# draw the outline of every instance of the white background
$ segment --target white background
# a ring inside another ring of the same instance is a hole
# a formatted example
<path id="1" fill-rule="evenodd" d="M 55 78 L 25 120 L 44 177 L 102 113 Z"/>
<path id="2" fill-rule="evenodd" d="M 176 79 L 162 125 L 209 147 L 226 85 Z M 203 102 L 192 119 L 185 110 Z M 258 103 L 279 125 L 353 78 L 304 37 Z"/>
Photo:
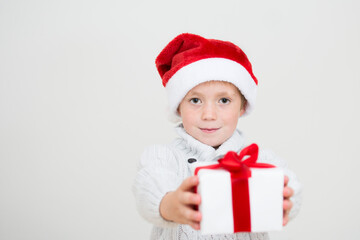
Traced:
<path id="1" fill-rule="evenodd" d="M 131 189 L 137 162 L 145 146 L 155 143 L 167 143 L 176 136 L 166 115 L 166 94 L 155 68 L 154 59 L 166 44 L 179 33 L 188 32 L 199 34 L 205 37 L 232 41 L 241 47 L 252 61 L 255 74 L 259 80 L 258 100 L 255 112 L 238 123 L 250 142 L 256 142 L 262 147 L 271 149 L 278 155 L 287 160 L 304 185 L 303 204 L 300 214 L 283 232 L 272 234 L 274 239 L 331 239 L 360 239 L 359 213 L 359 149 L 360 123 L 359 106 L 360 76 L 359 72 L 360 40 L 360 2 L 355 0 L 259 1 L 96 1 L 92 0 L 38 1 L 0 0 L 0 240 L 29 239 L 39 240 L 58 239 L 147 239 L 152 227 L 137 214 Z"/>

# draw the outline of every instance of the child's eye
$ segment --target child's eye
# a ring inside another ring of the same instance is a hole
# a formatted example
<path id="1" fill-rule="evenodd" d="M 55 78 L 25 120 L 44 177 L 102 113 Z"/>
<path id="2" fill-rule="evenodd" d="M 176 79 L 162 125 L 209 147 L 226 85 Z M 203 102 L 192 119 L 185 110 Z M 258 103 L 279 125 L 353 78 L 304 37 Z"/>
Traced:
<path id="1" fill-rule="evenodd" d="M 201 102 L 199 98 L 193 98 L 189 101 L 194 104 L 199 104 Z"/>
<path id="2" fill-rule="evenodd" d="M 227 104 L 231 101 L 229 99 L 225 98 L 221 98 L 220 101 L 220 103 L 225 104 Z"/>

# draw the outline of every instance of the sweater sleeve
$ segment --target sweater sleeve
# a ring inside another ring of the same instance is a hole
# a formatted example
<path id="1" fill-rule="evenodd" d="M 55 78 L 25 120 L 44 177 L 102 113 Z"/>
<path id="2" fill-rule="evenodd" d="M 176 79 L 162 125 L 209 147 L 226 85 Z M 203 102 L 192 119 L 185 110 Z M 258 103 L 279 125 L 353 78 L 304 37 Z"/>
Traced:
<path id="1" fill-rule="evenodd" d="M 292 188 L 294 191 L 294 195 L 289 199 L 292 201 L 293 205 L 292 209 L 290 210 L 289 217 L 290 220 L 294 218 L 298 213 L 300 209 L 302 200 L 302 186 L 294 172 L 291 171 L 288 167 L 286 162 L 280 158 L 275 155 L 272 151 L 266 150 L 261 150 L 259 153 L 259 162 L 263 162 L 272 164 L 282 169 L 283 169 L 285 176 L 286 174 L 289 178 L 288 186 Z"/>
<path id="2" fill-rule="evenodd" d="M 136 203 L 139 213 L 148 221 L 156 226 L 163 227 L 173 227 L 178 225 L 176 223 L 163 219 L 159 212 L 160 203 L 165 194 L 170 191 L 174 191 L 180 185 L 181 181 L 178 175 L 178 164 L 170 147 L 163 145 L 157 145 L 146 148 L 138 164 L 138 169 L 133 186 L 133 192 L 136 199 Z"/>

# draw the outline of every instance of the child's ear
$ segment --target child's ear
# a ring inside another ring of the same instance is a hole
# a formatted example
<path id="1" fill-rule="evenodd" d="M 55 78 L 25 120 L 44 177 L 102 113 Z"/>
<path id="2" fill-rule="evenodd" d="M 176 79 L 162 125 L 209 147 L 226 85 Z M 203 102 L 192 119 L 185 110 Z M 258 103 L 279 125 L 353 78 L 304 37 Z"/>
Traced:
<path id="1" fill-rule="evenodd" d="M 241 117 L 245 112 L 245 108 L 242 108 L 239 113 L 239 117 Z"/>
<path id="2" fill-rule="evenodd" d="M 179 116 L 181 116 L 180 107 L 180 105 L 177 109 L 177 114 L 178 112 Z"/>

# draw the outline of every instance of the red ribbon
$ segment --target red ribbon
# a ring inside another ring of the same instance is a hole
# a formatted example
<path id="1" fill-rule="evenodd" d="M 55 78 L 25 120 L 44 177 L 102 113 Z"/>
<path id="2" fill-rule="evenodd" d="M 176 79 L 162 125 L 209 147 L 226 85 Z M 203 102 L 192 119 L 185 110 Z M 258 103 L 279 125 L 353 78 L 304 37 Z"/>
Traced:
<path id="1" fill-rule="evenodd" d="M 248 180 L 251 176 L 251 172 L 250 167 L 257 168 L 272 168 L 276 166 L 264 163 L 257 163 L 258 153 L 259 149 L 257 144 L 252 144 L 245 148 L 238 154 L 232 151 L 228 152 L 224 157 L 218 160 L 218 164 L 211 165 L 207 166 L 197 167 L 195 170 L 195 175 L 197 175 L 200 169 L 224 169 L 230 172 L 231 177 L 232 191 L 233 214 L 234 226 L 234 232 L 241 232 L 245 231 L 250 232 L 251 230 L 251 223 L 250 206 L 249 189 Z"/>

